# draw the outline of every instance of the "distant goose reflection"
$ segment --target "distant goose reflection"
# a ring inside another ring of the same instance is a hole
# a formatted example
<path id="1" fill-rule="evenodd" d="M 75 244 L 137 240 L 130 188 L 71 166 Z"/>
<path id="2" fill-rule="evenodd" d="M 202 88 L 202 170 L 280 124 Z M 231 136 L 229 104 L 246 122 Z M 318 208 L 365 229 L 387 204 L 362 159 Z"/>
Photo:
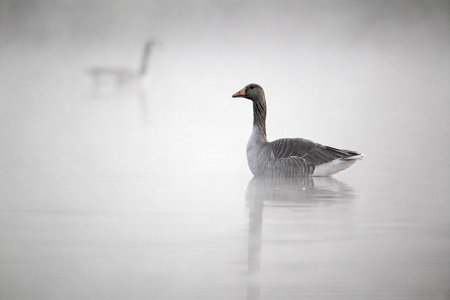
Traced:
<path id="1" fill-rule="evenodd" d="M 249 212 L 249 219 L 248 256 L 247 265 L 248 263 L 247 299 L 260 299 L 260 286 L 259 275 L 261 267 L 262 235 L 263 213 L 264 206 L 281 206 L 285 207 L 294 206 L 298 206 L 323 205 L 335 203 L 337 201 L 350 200 L 355 197 L 354 189 L 346 184 L 330 177 L 269 177 L 265 178 L 258 177 L 254 177 L 249 182 L 246 193 L 246 202 Z"/>

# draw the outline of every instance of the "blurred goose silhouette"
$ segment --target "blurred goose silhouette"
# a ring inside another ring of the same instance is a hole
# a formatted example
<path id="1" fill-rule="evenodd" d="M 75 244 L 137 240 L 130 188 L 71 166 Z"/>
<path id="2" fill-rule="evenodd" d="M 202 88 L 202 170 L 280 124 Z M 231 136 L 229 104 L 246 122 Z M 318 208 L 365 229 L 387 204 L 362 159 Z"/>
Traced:
<path id="1" fill-rule="evenodd" d="M 140 62 L 138 68 L 134 70 L 125 68 L 113 67 L 93 67 L 89 69 L 89 73 L 93 80 L 95 87 L 103 87 L 107 86 L 109 87 L 120 88 L 132 85 L 137 83 L 141 81 L 145 76 L 148 72 L 150 55 L 155 43 L 154 39 L 150 39 L 145 42 L 140 59 Z"/>
<path id="2" fill-rule="evenodd" d="M 266 132 L 266 117 L 267 109 L 265 95 L 263 89 L 258 84 L 250 84 L 231 96 L 234 98 L 239 97 L 250 99 L 253 103 L 253 130 L 247 145 L 247 158 L 249 167 L 252 173 L 256 176 L 330 176 L 349 167 L 364 156 L 364 155 L 354 151 L 337 149 L 332 147 L 322 145 L 302 138 L 280 139 L 268 143 Z"/>

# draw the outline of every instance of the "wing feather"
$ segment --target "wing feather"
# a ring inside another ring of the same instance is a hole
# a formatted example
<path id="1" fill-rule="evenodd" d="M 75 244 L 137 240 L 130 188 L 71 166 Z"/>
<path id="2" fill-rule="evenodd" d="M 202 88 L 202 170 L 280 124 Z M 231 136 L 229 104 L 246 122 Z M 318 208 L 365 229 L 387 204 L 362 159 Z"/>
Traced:
<path id="1" fill-rule="evenodd" d="M 272 154 L 274 158 L 279 159 L 291 157 L 300 157 L 307 163 L 318 165 L 332 161 L 336 159 L 344 159 L 360 155 L 360 154 L 354 151 L 344 150 L 322 145 L 305 139 L 298 138 L 296 139 L 282 139 L 276 140 L 270 143 Z"/>

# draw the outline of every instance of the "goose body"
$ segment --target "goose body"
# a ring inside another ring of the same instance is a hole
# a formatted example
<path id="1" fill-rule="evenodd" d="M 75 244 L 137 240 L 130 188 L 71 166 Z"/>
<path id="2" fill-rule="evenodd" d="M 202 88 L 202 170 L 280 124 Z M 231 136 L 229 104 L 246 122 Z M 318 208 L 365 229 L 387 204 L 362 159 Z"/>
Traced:
<path id="1" fill-rule="evenodd" d="M 292 138 L 280 139 L 270 142 L 267 140 L 265 123 L 267 110 L 264 92 L 262 88 L 256 84 L 249 84 L 238 92 L 232 95 L 233 98 L 239 97 L 246 98 L 253 101 L 253 113 L 254 113 L 252 133 L 247 145 L 247 158 L 249 167 L 252 173 L 256 176 L 330 176 L 349 167 L 364 155 L 354 151 L 337 149 L 332 147 L 322 145 L 306 139 L 298 138 Z"/>

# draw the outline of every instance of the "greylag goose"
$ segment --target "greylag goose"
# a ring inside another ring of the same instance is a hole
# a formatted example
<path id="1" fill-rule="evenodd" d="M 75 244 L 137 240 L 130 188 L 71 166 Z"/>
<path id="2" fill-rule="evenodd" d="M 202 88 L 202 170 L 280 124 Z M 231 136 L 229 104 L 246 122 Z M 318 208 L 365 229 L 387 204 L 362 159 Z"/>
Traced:
<path id="1" fill-rule="evenodd" d="M 257 176 L 330 176 L 349 167 L 364 156 L 364 155 L 354 151 L 337 149 L 332 147 L 322 145 L 306 139 L 298 138 L 286 138 L 268 142 L 266 134 L 266 114 L 267 110 L 265 96 L 263 89 L 258 84 L 250 84 L 231 96 L 234 98 L 239 97 L 246 98 L 253 101 L 253 130 L 247 145 L 247 158 L 249 167 L 252 173 Z"/>
<path id="2" fill-rule="evenodd" d="M 89 72 L 93 79 L 95 85 L 98 86 L 104 86 L 104 85 L 120 87 L 126 86 L 136 82 L 143 78 L 146 74 L 148 69 L 148 63 L 152 48 L 155 44 L 154 40 L 148 40 L 144 45 L 141 57 L 139 68 L 136 70 L 124 68 L 116 67 L 94 67 L 89 69 Z"/>

